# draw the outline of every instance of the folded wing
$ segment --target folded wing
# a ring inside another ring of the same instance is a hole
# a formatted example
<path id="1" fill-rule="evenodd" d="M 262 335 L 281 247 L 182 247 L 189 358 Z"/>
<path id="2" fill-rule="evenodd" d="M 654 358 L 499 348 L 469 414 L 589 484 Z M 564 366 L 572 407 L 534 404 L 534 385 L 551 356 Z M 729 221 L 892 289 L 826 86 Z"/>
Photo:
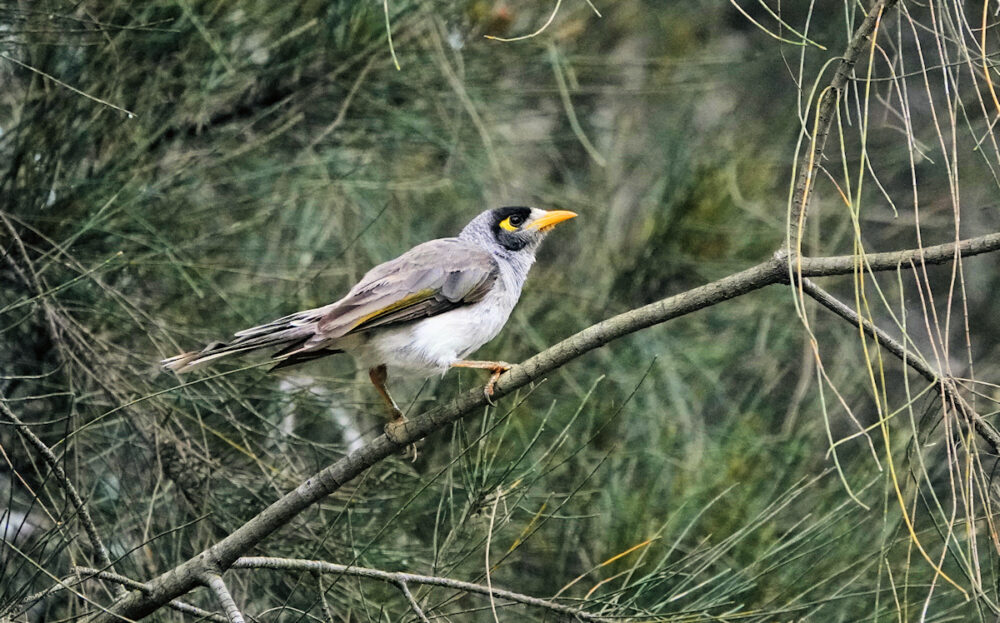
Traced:
<path id="1" fill-rule="evenodd" d="M 497 263 L 490 253 L 480 247 L 457 238 L 448 238 L 429 241 L 417 246 L 401 256 L 371 269 L 343 299 L 328 307 L 326 315 L 318 322 L 315 339 L 325 341 L 332 340 L 351 334 L 428 317 L 479 301 L 493 286 L 500 272 Z"/>

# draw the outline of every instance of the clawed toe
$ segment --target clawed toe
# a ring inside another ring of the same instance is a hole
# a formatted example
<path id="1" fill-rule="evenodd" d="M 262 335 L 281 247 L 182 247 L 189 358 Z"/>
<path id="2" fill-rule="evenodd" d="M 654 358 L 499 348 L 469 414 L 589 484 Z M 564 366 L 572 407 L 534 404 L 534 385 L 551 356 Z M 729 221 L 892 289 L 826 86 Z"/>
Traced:
<path id="1" fill-rule="evenodd" d="M 493 369 L 493 373 L 484 387 L 484 392 L 488 402 L 495 406 L 492 400 L 495 390 L 495 386 L 500 376 L 511 368 L 511 365 L 507 364 L 503 364 Z"/>
<path id="2" fill-rule="evenodd" d="M 495 385 L 501 375 L 512 368 L 512 364 L 500 361 L 461 360 L 452 363 L 451 367 L 460 367 L 481 369 L 490 371 L 491 375 L 484 388 L 484 394 L 488 403 L 492 406 L 495 406 L 492 398 L 495 392 Z"/>
<path id="3" fill-rule="evenodd" d="M 484 394 L 486 398 L 490 405 L 495 406 L 492 398 L 495 392 L 495 385 L 497 380 L 502 372 L 502 371 L 493 375 L 488 381 L 484 387 Z"/>

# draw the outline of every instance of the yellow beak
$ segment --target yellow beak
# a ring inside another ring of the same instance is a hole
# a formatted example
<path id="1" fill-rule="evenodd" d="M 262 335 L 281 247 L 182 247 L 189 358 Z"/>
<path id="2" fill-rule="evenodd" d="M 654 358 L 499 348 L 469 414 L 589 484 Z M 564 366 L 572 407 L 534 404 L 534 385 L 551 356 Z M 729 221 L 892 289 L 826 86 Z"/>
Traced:
<path id="1" fill-rule="evenodd" d="M 526 229 L 534 229 L 545 232 L 559 223 L 573 218 L 579 215 L 575 212 L 563 210 L 548 211 L 542 216 L 528 225 Z"/>

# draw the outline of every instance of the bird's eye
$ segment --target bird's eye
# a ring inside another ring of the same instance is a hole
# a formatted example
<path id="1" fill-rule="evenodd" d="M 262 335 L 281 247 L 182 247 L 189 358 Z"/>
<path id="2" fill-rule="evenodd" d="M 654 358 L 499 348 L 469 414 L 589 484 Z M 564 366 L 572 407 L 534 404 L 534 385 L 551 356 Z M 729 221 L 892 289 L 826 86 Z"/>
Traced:
<path id="1" fill-rule="evenodd" d="M 518 215 L 512 215 L 500 222 L 499 226 L 508 231 L 514 231 L 520 227 L 525 221 L 525 217 Z"/>

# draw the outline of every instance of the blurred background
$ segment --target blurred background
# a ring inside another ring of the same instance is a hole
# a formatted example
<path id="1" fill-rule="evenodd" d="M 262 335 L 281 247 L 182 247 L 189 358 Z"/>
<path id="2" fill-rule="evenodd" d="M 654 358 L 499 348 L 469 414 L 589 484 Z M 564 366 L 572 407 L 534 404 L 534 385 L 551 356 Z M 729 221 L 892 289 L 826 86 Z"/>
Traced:
<path id="1" fill-rule="evenodd" d="M 252 359 L 179 377 L 160 371 L 157 361 L 273 318 L 338 299 L 367 269 L 427 239 L 455 234 L 479 211 L 508 204 L 579 212 L 548 238 L 508 327 L 476 357 L 520 361 L 599 320 L 760 263 L 785 244 L 791 180 L 813 107 L 867 8 L 858 3 L 429 1 L 244 3 L 179 0 L 76 2 L 0 2 L 0 400 L 51 448 L 87 503 L 119 573 L 147 581 L 219 540 L 304 479 L 382 431 L 379 397 L 349 358 L 332 358 L 272 375 Z M 995 457 L 924 381 L 845 322 L 777 285 L 614 342 L 571 363 L 533 387 L 424 440 L 414 461 L 402 456 L 383 462 L 261 544 L 256 554 L 307 558 L 486 583 L 564 602 L 612 618 L 651 620 L 996 620 L 1000 560 L 993 514 Z M 883 15 L 876 48 L 865 48 L 837 113 L 815 190 L 802 248 L 812 256 L 887 251 L 998 232 L 996 17 L 987 2 L 904 5 Z M 987 254 L 942 267 L 821 279 L 820 284 L 906 343 L 913 354 L 963 380 L 967 399 L 988 419 L 999 396 L 996 257 Z M 75 508 L 36 450 L 0 416 L 0 619 L 63 622 L 112 601 L 111 585 L 71 578 L 72 564 L 95 564 Z M 308 573 L 233 571 L 226 576 L 244 613 L 262 621 L 417 619 L 396 587 L 350 577 L 316 579 Z M 480 372 L 456 371 L 429 382 L 392 379 L 393 393 L 412 415 L 484 381 Z M 451 590 L 412 586 L 416 598 L 432 620 L 493 621 L 489 600 Z M 550 611 L 498 603 L 501 620 L 558 620 Z M 210 596 L 197 591 L 184 599 L 217 610 Z M 37 595 L 68 575 L 72 589 Z M 157 620 L 190 618 L 164 609 Z"/>

